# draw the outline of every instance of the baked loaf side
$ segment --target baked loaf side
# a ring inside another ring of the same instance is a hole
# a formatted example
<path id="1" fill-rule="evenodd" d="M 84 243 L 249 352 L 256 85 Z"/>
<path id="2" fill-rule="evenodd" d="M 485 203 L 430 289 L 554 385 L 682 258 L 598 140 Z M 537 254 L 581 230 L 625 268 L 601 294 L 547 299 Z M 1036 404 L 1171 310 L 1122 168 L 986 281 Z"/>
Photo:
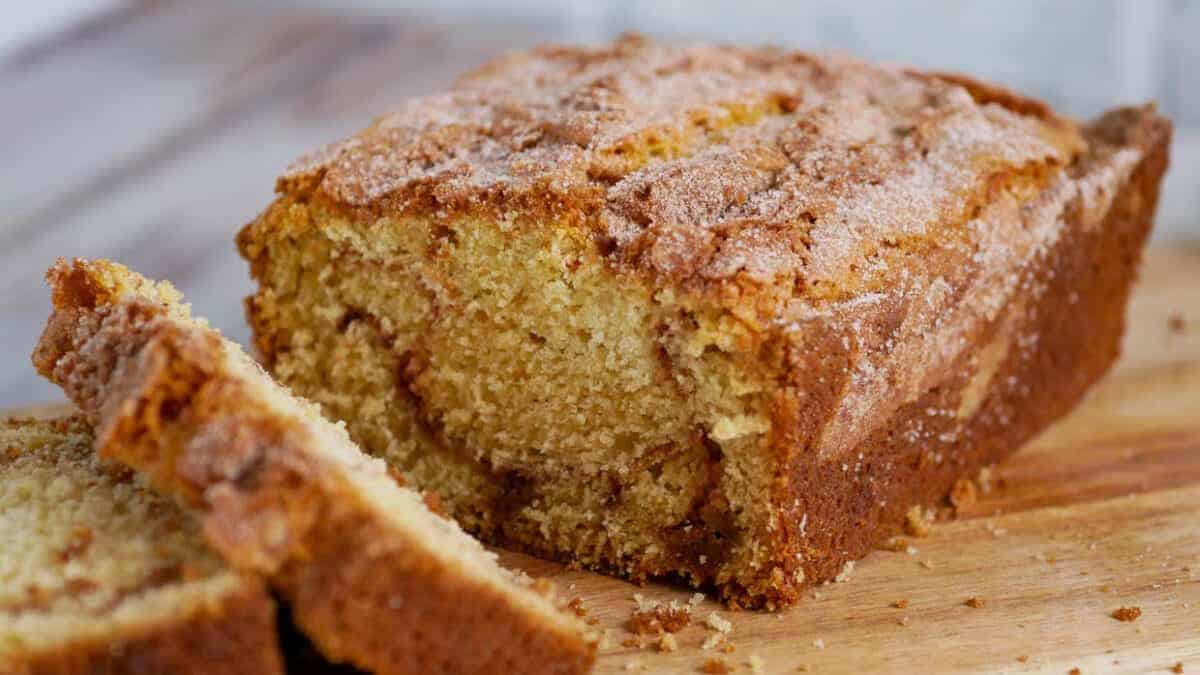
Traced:
<path id="1" fill-rule="evenodd" d="M 259 288 L 247 304 L 257 346 L 272 373 L 346 423 L 352 436 L 423 489 L 434 491 L 464 527 L 507 545 L 636 578 L 673 575 L 716 588 L 734 605 L 777 607 L 794 603 L 805 585 L 827 579 L 890 534 L 909 508 L 941 499 L 953 481 L 1004 455 L 1069 408 L 1115 357 L 1126 293 L 1155 204 L 1170 128 L 1151 108 L 1120 110 L 1089 126 L 1058 118 L 1045 105 L 970 79 L 771 49 L 663 46 L 631 36 L 599 48 L 548 47 L 497 61 L 465 77 L 444 95 L 414 100 L 361 133 L 299 160 L 277 183 L 278 199 L 238 237 Z M 1063 307 L 1088 318 L 1064 323 Z"/>
<path id="2" fill-rule="evenodd" d="M 157 488 L 201 509 L 207 541 L 237 568 L 264 575 L 289 604 L 295 623 L 327 657 L 381 673 L 437 672 L 578 673 L 588 670 L 595 650 L 580 624 L 527 582 L 499 568 L 492 555 L 450 521 L 431 512 L 415 491 L 399 486 L 380 461 L 359 453 L 342 428 L 324 420 L 312 405 L 290 395 L 234 345 L 191 316 L 169 284 L 155 284 L 109 261 L 60 261 L 48 272 L 55 308 L 34 357 L 35 365 L 98 422 L 98 452 L 139 470 Z"/>
<path id="3" fill-rule="evenodd" d="M 264 675 L 283 672 L 276 639 L 274 604 L 261 582 L 233 571 L 204 542 L 199 522 L 173 503 L 140 486 L 125 468 L 99 460 L 92 451 L 93 432 L 80 416 L 47 421 L 21 420 L 0 421 L 0 656 L 0 672 L 15 674 L 168 673 L 190 674 L 233 673 Z"/>

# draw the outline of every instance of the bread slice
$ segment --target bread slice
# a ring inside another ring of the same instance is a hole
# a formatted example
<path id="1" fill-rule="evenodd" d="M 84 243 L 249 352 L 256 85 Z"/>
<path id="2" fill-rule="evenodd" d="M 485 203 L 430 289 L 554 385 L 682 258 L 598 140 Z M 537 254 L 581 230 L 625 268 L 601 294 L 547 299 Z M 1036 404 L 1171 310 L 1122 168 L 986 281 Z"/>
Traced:
<path id="1" fill-rule="evenodd" d="M 79 416 L 48 420 L 8 420 L 0 422 L 0 670 L 9 675 L 118 673 L 229 674 L 266 675 L 282 672 L 275 627 L 275 604 L 257 577 L 236 573 L 204 542 L 199 521 L 167 499 L 139 485 L 127 468 L 98 459 L 92 451 L 93 429 Z"/>
<path id="2" fill-rule="evenodd" d="M 500 59 L 460 79 L 448 92 L 410 101 L 361 132 L 300 159 L 277 182 L 278 197 L 238 238 L 259 287 L 248 303 L 256 344 L 269 371 L 347 426 L 355 440 L 440 500 L 465 528 L 506 546 L 637 579 L 664 575 L 718 588 L 732 605 L 786 607 L 897 532 L 910 512 L 939 505 L 955 482 L 1004 457 L 1071 408 L 1117 355 L 1127 297 L 1166 165 L 1171 124 L 1149 107 L 1119 109 L 1088 125 L 1061 118 L 1044 104 L 970 79 L 774 48 L 662 44 L 632 36 L 595 47 L 550 46 Z"/>
<path id="3" fill-rule="evenodd" d="M 327 657 L 380 673 L 424 672 L 575 673 L 589 670 L 595 648 L 580 623 L 544 595 L 497 565 L 493 556 L 449 520 L 432 513 L 416 491 L 399 486 L 382 461 L 362 455 L 341 427 L 324 420 L 315 406 L 290 395 L 237 347 L 191 314 L 169 283 L 153 283 L 110 261 L 59 261 L 48 273 L 55 308 L 33 358 L 36 365 L 98 423 L 98 451 L 104 457 L 119 460 L 145 475 L 153 486 L 203 510 L 203 530 L 211 545 L 238 569 L 263 574 L 290 605 L 294 621 Z"/>

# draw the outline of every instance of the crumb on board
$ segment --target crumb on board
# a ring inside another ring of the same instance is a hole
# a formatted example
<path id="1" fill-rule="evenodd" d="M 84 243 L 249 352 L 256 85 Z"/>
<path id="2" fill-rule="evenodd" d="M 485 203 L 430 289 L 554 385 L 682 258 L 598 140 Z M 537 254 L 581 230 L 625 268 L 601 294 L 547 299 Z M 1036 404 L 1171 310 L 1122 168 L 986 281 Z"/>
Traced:
<path id="1" fill-rule="evenodd" d="M 825 644 L 823 638 L 818 638 L 814 639 L 812 643 L 815 648 L 820 649 L 825 649 Z"/>
<path id="2" fill-rule="evenodd" d="M 1072 667 L 1068 672 L 1068 675 L 1082 675 L 1080 668 L 1076 667 Z"/>
<path id="3" fill-rule="evenodd" d="M 659 651 L 661 652 L 670 653 L 678 650 L 678 645 L 674 636 L 670 633 L 663 633 L 659 638 L 657 645 Z"/>
<path id="4" fill-rule="evenodd" d="M 583 605 L 583 600 L 581 596 L 576 596 L 567 603 L 567 608 L 571 610 L 577 617 L 583 617 L 587 615 L 587 610 Z"/>
<path id="5" fill-rule="evenodd" d="M 956 481 L 951 490 L 949 498 L 956 511 L 965 509 L 975 504 L 978 498 L 978 492 L 975 482 L 969 478 L 961 478 Z"/>
<path id="6" fill-rule="evenodd" d="M 627 629 L 634 634 L 643 635 L 656 635 L 664 632 L 669 633 L 675 633 L 681 630 L 689 624 L 691 620 L 690 608 L 673 601 L 669 604 L 656 603 L 652 608 L 640 605 L 631 615 L 626 625 Z"/>
<path id="7" fill-rule="evenodd" d="M 897 624 L 901 626 L 908 626 L 910 621 L 908 616 L 904 615 L 897 620 Z"/>
<path id="8" fill-rule="evenodd" d="M 1111 617 L 1122 622 L 1132 622 L 1137 620 L 1142 614 L 1140 607 L 1134 606 L 1129 607 L 1121 607 L 1111 613 Z"/>
<path id="9" fill-rule="evenodd" d="M 991 465 L 981 468 L 976 479 L 980 492 L 985 495 L 989 494 L 992 490 L 993 486 L 994 473 L 994 469 Z"/>
<path id="10" fill-rule="evenodd" d="M 737 648 L 735 644 L 731 642 L 727 642 L 721 647 L 721 651 L 726 654 L 731 654 L 735 652 Z"/>
<path id="11" fill-rule="evenodd" d="M 624 670 L 629 671 L 641 670 L 643 668 L 640 662 L 634 659 L 627 661 L 624 665 Z"/>
<path id="12" fill-rule="evenodd" d="M 972 596 L 965 601 L 964 604 L 969 607 L 976 609 L 982 608 L 986 605 L 986 601 L 982 598 L 977 596 Z"/>
<path id="13" fill-rule="evenodd" d="M 931 561 L 927 560 L 921 560 L 919 564 L 922 567 L 926 569 L 933 569 L 933 565 Z"/>
<path id="14" fill-rule="evenodd" d="M 1184 672 L 1183 662 L 1176 662 L 1173 667 L 1169 670 L 1174 673 L 1179 674 L 1185 673 Z"/>
<path id="15" fill-rule="evenodd" d="M 722 634 L 729 634 L 733 628 L 733 623 L 719 616 L 716 612 L 710 613 L 705 622 L 708 627 Z"/>
<path id="16" fill-rule="evenodd" d="M 1028 655 L 1020 655 L 1016 657 L 1016 660 L 1021 663 L 1026 663 L 1030 660 Z"/>
<path id="17" fill-rule="evenodd" d="M 703 593 L 695 592 L 689 599 L 687 604 L 691 607 L 695 607 L 701 604 L 705 600 L 705 596 Z"/>
<path id="18" fill-rule="evenodd" d="M 701 650 L 709 650 L 714 648 L 721 644 L 726 639 L 723 633 L 710 633 L 705 639 L 701 645 Z"/>
<path id="19" fill-rule="evenodd" d="M 903 609 L 908 607 L 908 599 L 900 599 L 894 601 L 890 603 L 890 607 L 898 609 Z"/>
<path id="20" fill-rule="evenodd" d="M 759 674 L 765 673 L 765 660 L 760 656 L 756 654 L 750 654 L 748 661 L 752 673 Z"/>
<path id="21" fill-rule="evenodd" d="M 1187 328 L 1187 324 L 1181 312 L 1177 311 L 1173 311 L 1167 318 L 1167 326 L 1169 334 L 1174 335 L 1181 335 L 1185 333 Z"/>
<path id="22" fill-rule="evenodd" d="M 931 510 L 924 509 L 919 505 L 915 505 L 906 513 L 905 527 L 905 531 L 911 536 L 922 538 L 929 536 L 931 529 L 931 525 L 933 518 Z"/>
<path id="23" fill-rule="evenodd" d="M 708 658 L 701 667 L 701 672 L 713 675 L 724 675 L 731 672 L 728 665 L 723 659 L 715 658 Z"/>
<path id="24" fill-rule="evenodd" d="M 837 583 L 844 583 L 849 581 L 853 572 L 855 565 L 855 561 L 851 560 L 846 560 L 841 570 L 837 575 L 834 580 Z"/>

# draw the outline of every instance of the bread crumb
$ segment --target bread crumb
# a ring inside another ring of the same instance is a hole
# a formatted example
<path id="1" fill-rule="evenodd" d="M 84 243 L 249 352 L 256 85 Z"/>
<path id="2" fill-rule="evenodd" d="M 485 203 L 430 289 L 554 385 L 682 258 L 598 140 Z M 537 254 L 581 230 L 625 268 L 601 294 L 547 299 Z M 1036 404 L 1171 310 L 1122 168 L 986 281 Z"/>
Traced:
<path id="1" fill-rule="evenodd" d="M 907 608 L 909 602 L 905 599 L 898 599 L 889 604 L 892 608 L 901 609 Z"/>
<path id="2" fill-rule="evenodd" d="M 1182 662 L 1176 662 L 1172 668 L 1171 667 L 1171 672 L 1178 674 L 1184 673 L 1184 668 Z"/>
<path id="3" fill-rule="evenodd" d="M 728 634 L 732 631 L 733 625 L 731 622 L 719 616 L 715 611 L 709 614 L 706 620 L 706 625 L 722 634 Z"/>
<path id="4" fill-rule="evenodd" d="M 903 626 L 908 626 L 910 621 L 908 616 L 904 615 L 897 621 L 898 625 Z"/>
<path id="5" fill-rule="evenodd" d="M 655 635 L 665 632 L 674 634 L 690 624 L 691 618 L 690 609 L 673 601 L 668 605 L 658 604 L 651 609 L 638 609 L 633 612 L 626 626 L 630 632 L 641 635 Z"/>
<path id="6" fill-rule="evenodd" d="M 721 659 L 715 658 L 711 658 L 705 661 L 701 669 L 701 672 L 713 675 L 724 675 L 731 672 L 727 664 Z"/>
<path id="7" fill-rule="evenodd" d="M 1020 655 L 1015 659 L 1019 662 L 1024 663 L 1028 662 L 1029 658 L 1027 655 Z"/>
<path id="8" fill-rule="evenodd" d="M 926 560 L 921 560 L 919 564 L 924 568 L 927 569 L 933 569 L 933 565 L 930 561 Z"/>
<path id="9" fill-rule="evenodd" d="M 621 642 L 621 646 L 628 648 L 640 648 L 644 646 L 642 639 L 638 636 L 632 636 L 627 638 Z"/>
<path id="10" fill-rule="evenodd" d="M 908 534 L 915 537 L 922 538 L 929 536 L 931 529 L 931 524 L 932 518 L 930 512 L 923 510 L 921 506 L 915 505 L 906 513 L 905 529 Z"/>
<path id="11" fill-rule="evenodd" d="M 1068 675 L 1082 675 L 1081 671 L 1078 667 L 1074 667 L 1068 671 Z"/>
<path id="12" fill-rule="evenodd" d="M 984 599 L 977 596 L 972 596 L 966 600 L 964 604 L 969 607 L 977 609 L 985 607 L 986 602 Z"/>
<path id="13" fill-rule="evenodd" d="M 697 592 L 692 595 L 689 599 L 687 604 L 693 608 L 699 605 L 706 599 L 704 594 Z"/>
<path id="14" fill-rule="evenodd" d="M 736 645 L 730 642 L 728 642 L 721 647 L 721 651 L 726 654 L 733 654 L 736 650 Z"/>
<path id="15" fill-rule="evenodd" d="M 641 670 L 642 666 L 636 659 L 627 661 L 624 665 L 624 670 L 629 671 Z"/>
<path id="16" fill-rule="evenodd" d="M 848 582 L 855 567 L 855 561 L 851 560 L 846 560 L 841 570 L 835 578 L 834 581 L 837 583 L 843 583 Z"/>
<path id="17" fill-rule="evenodd" d="M 798 673 L 799 672 L 809 672 L 809 666 L 806 664 L 800 664 L 797 668 Z"/>
<path id="18" fill-rule="evenodd" d="M 761 674 L 765 672 L 765 660 L 760 656 L 756 654 L 751 654 L 748 660 L 748 663 L 751 669 L 752 673 Z"/>
<path id="19" fill-rule="evenodd" d="M 1121 607 L 1111 613 L 1111 617 L 1122 622 L 1132 622 L 1137 620 L 1142 614 L 1141 607 L 1133 606 L 1131 607 Z"/>
<path id="20" fill-rule="evenodd" d="M 816 638 L 818 639 L 813 640 L 812 644 L 815 648 L 820 649 L 824 649 L 825 645 L 824 640 L 820 638 Z"/>
<path id="21" fill-rule="evenodd" d="M 583 600 L 581 596 L 576 596 L 567 603 L 567 608 L 574 612 L 577 617 L 583 617 L 587 615 L 587 611 L 583 604 Z"/>
<path id="22" fill-rule="evenodd" d="M 955 483 L 951 490 L 949 498 L 951 503 L 957 511 L 965 509 L 975 504 L 977 500 L 977 489 L 975 484 L 970 478 L 960 478 Z"/>
<path id="23" fill-rule="evenodd" d="M 1172 335 L 1182 335 L 1186 332 L 1187 324 L 1181 312 L 1175 310 L 1167 317 L 1167 325 L 1168 333 Z"/>
<path id="24" fill-rule="evenodd" d="M 701 650 L 709 650 L 714 648 L 720 644 L 725 640 L 725 635 L 721 633 L 713 633 L 708 635 L 701 645 Z"/>
<path id="25" fill-rule="evenodd" d="M 883 548 L 890 551 L 897 552 L 904 552 L 909 542 L 902 537 L 895 536 L 888 539 L 884 544 Z"/>
<path id="26" fill-rule="evenodd" d="M 659 651 L 668 653 L 677 651 L 678 645 L 674 636 L 670 633 L 663 633 L 660 637 L 657 646 Z"/>
<path id="27" fill-rule="evenodd" d="M 993 483 L 992 484 L 994 470 L 992 466 L 986 466 L 979 470 L 977 478 L 977 482 L 981 493 L 985 495 L 989 494 L 992 491 Z"/>

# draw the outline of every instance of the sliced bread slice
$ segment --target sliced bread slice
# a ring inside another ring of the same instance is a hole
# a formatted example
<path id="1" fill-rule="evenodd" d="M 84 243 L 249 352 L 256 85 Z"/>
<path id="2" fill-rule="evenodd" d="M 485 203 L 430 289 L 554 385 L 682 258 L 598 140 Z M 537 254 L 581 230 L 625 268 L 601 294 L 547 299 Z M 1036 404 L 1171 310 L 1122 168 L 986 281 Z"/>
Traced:
<path id="1" fill-rule="evenodd" d="M 48 420 L 6 420 L 0 428 L 0 672 L 15 674 L 149 673 L 270 675 L 283 672 L 276 636 L 274 603 L 259 580 L 233 571 L 204 541 L 198 520 L 171 502 L 138 484 L 129 469 L 98 459 L 92 451 L 93 432 L 81 416 Z"/>
<path id="2" fill-rule="evenodd" d="M 265 575 L 291 606 L 293 619 L 327 657 L 378 672 L 576 673 L 590 669 L 595 646 L 585 627 L 529 582 L 500 568 L 492 555 L 449 520 L 431 512 L 417 492 L 400 486 L 381 461 L 360 453 L 343 428 L 324 419 L 317 408 L 278 385 L 238 347 L 191 313 L 170 284 L 152 282 L 113 262 L 59 261 L 48 273 L 55 308 L 33 358 L 38 370 L 56 383 L 99 425 L 98 451 L 143 473 L 153 486 L 201 509 L 207 540 L 236 567 Z"/>

